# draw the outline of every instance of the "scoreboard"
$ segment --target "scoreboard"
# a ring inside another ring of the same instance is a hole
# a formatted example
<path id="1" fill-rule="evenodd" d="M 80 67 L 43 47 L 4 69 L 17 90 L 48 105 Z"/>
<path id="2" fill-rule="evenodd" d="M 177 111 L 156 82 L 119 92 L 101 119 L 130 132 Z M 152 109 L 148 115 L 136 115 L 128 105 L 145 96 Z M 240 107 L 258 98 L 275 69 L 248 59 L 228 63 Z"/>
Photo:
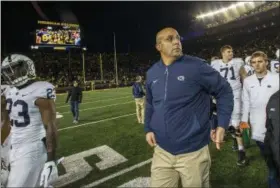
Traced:
<path id="1" fill-rule="evenodd" d="M 61 22 L 45 21 L 38 21 L 37 23 L 38 25 L 36 30 L 35 43 L 36 45 L 57 46 L 77 46 L 75 47 L 81 46 L 81 33 L 80 28 L 78 24 L 74 24 Z"/>

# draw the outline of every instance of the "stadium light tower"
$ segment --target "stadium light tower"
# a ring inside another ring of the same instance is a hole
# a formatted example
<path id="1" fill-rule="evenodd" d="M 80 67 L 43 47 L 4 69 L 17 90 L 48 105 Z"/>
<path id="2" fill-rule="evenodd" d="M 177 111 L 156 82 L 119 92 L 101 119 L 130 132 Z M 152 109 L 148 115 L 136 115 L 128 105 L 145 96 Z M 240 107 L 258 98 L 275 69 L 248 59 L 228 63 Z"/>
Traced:
<path id="1" fill-rule="evenodd" d="M 84 46 L 82 49 L 82 55 L 83 69 L 83 77 L 84 85 L 86 83 L 85 74 L 85 53 L 87 50 L 86 46 L 85 48 Z"/>
<path id="2" fill-rule="evenodd" d="M 238 2 L 227 7 L 222 8 L 215 11 L 213 11 L 199 15 L 195 18 L 198 19 L 202 19 L 207 17 L 211 17 L 218 14 L 227 12 L 227 11 L 238 8 L 239 7 L 243 7 L 247 4 L 254 5 L 254 2 L 249 2 L 245 1 L 247 2 Z"/>
<path id="3" fill-rule="evenodd" d="M 116 43 L 115 36 L 115 32 L 113 32 L 114 40 L 114 60 L 115 68 L 116 84 L 118 88 L 118 70 L 117 63 L 116 48 Z"/>

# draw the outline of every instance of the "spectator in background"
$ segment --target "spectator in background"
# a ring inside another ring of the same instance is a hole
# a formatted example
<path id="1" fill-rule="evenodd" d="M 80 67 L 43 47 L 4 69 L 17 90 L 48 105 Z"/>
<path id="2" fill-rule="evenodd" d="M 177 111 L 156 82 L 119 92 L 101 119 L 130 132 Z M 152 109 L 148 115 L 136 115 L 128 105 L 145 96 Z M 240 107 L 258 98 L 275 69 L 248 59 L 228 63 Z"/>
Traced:
<path id="1" fill-rule="evenodd" d="M 179 177 L 183 187 L 210 187 L 209 177 L 210 173 L 211 159 L 208 146 L 210 139 L 210 131 L 211 127 L 210 118 L 210 95 L 212 95 L 217 99 L 218 120 L 218 127 L 211 132 L 211 138 L 216 144 L 217 149 L 220 149 L 223 141 L 225 131 L 228 127 L 233 109 L 233 93 L 229 84 L 221 77 L 219 73 L 209 66 L 204 60 L 191 56 L 183 55 L 180 37 L 177 31 L 172 28 L 166 28 L 157 33 L 156 38 L 156 48 L 160 53 L 161 59 L 148 70 L 146 78 L 146 103 L 145 124 L 144 129 L 146 133 L 146 140 L 150 146 L 155 147 L 154 152 L 151 170 L 151 187 L 178 187 Z"/>
<path id="2" fill-rule="evenodd" d="M 77 81 L 74 81 L 73 83 L 73 87 L 69 90 L 68 95 L 66 101 L 67 104 L 69 99 L 70 99 L 71 113 L 72 111 L 73 117 L 73 123 L 78 123 L 79 117 L 79 105 L 82 101 L 82 88 L 79 87 Z"/>
<path id="3" fill-rule="evenodd" d="M 264 155 L 267 163 L 270 169 L 274 169 L 269 176 L 269 178 L 270 178 L 276 177 L 275 184 L 275 188 L 278 184 L 278 188 L 280 187 L 280 127 L 279 116 L 280 112 L 279 107 L 279 99 L 280 93 L 279 89 L 276 93 L 271 96 L 267 106 L 266 109 L 266 126 L 267 130 L 264 141 L 265 149 Z"/>
<path id="4" fill-rule="evenodd" d="M 138 123 L 143 124 L 144 124 L 145 110 L 145 94 L 143 88 L 142 82 L 142 78 L 141 76 L 137 76 L 136 78 L 136 82 L 134 83 L 132 87 L 133 95 L 135 99 L 136 107 L 136 113 L 138 121 Z"/>

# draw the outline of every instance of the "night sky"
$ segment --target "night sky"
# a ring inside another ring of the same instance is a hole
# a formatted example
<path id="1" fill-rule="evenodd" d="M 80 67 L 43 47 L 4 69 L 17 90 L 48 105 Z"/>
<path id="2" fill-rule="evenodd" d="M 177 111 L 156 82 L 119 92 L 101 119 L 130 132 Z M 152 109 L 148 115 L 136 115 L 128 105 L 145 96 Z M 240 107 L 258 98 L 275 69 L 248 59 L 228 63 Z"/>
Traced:
<path id="1" fill-rule="evenodd" d="M 183 37 L 189 32 L 193 30 L 191 19 L 200 12 L 220 7 L 225 3 L 217 2 L 212 3 L 210 2 L 93 2 L 37 2 L 43 13 L 47 16 L 50 21 L 61 21 L 72 22 L 76 20 L 82 29 L 83 35 L 83 41 L 90 51 L 95 52 L 113 52 L 113 32 L 116 32 L 117 52 L 149 52 L 154 50 L 155 36 L 156 32 L 164 27 L 169 26 L 176 28 Z M 1 42 L 1 51 L 12 52 L 23 52 L 28 50 L 30 45 L 34 44 L 34 34 L 37 24 L 37 20 L 43 20 L 36 11 L 31 2 L 1 2 L 1 17 L 2 21 Z"/>

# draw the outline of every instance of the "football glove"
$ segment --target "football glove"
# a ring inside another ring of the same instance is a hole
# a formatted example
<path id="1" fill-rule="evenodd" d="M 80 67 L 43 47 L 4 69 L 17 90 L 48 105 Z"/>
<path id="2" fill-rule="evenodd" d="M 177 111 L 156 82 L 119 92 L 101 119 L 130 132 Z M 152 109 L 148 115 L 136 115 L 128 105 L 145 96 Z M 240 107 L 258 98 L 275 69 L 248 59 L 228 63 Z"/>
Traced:
<path id="1" fill-rule="evenodd" d="M 58 171 L 56 163 L 53 161 L 48 161 L 50 162 L 46 162 L 44 166 L 43 170 L 41 174 L 40 182 L 40 186 L 45 188 L 48 187 L 55 182 L 58 178 Z"/>

